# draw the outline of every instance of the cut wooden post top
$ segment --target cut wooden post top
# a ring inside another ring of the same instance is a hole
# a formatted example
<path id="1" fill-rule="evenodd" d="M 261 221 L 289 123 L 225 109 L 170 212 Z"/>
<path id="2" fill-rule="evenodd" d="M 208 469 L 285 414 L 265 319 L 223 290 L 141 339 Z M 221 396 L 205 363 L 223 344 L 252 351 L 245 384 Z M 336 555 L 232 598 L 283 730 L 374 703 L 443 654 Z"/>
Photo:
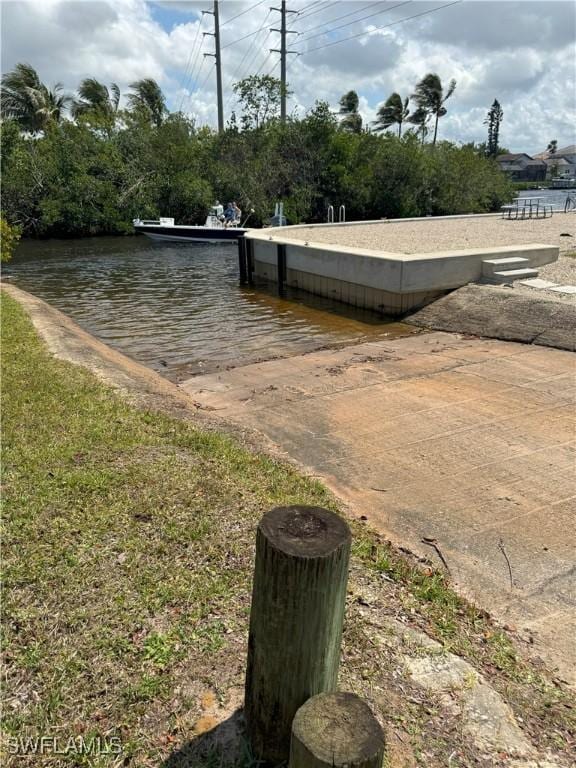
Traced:
<path id="1" fill-rule="evenodd" d="M 351 531 L 346 521 L 334 513 L 321 507 L 303 506 L 275 507 L 262 518 L 258 527 L 259 531 L 275 549 L 293 557 L 312 558 L 328 556 L 351 539 Z"/>
<path id="2" fill-rule="evenodd" d="M 289 768 L 377 768 L 381 766 L 385 748 L 385 739 L 383 730 L 367 703 L 355 694 L 346 692 L 322 693 L 311 698 L 297 710 L 292 726 L 292 736 Z"/>

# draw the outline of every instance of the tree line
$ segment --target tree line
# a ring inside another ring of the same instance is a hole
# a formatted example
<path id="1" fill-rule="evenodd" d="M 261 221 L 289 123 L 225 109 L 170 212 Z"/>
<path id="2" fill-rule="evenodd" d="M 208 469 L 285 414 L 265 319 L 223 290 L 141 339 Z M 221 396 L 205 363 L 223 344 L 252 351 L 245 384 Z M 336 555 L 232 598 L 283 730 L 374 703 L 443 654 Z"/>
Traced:
<path id="1" fill-rule="evenodd" d="M 302 117 L 292 116 L 284 123 L 278 119 L 281 83 L 269 75 L 248 77 L 234 86 L 240 102 L 239 119 L 233 112 L 223 134 L 200 125 L 181 112 L 169 112 L 162 91 L 153 79 L 132 82 L 121 109 L 121 92 L 115 83 L 107 85 L 92 78 L 83 79 L 74 96 L 64 93 L 60 84 L 48 89 L 31 65 L 21 64 L 2 77 L 2 198 L 4 219 L 30 237 L 130 233 L 133 219 L 172 216 L 180 223 L 197 223 L 215 199 L 238 201 L 244 210 L 254 209 L 251 225 L 265 224 L 279 199 L 291 223 L 324 221 L 328 204 L 346 204 L 349 219 L 416 216 L 492 211 L 512 196 L 511 186 L 483 147 L 438 141 L 438 124 L 456 84 L 443 88 L 437 75 L 426 76 L 414 91 L 415 113 L 422 109 L 435 123 L 431 142 L 423 143 L 422 123 L 412 122 L 414 129 L 401 132 L 408 108 L 407 99 L 388 101 L 379 112 L 375 130 L 363 129 L 354 91 L 342 97 L 339 113 L 333 113 L 327 103 L 320 101 Z"/>

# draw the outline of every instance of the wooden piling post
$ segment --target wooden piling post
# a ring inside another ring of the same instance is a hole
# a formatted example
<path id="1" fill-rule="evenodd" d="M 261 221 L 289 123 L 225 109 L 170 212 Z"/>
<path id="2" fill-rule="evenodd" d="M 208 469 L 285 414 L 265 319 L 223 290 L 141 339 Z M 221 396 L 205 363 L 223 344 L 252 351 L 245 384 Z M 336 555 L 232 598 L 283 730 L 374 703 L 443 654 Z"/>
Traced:
<path id="1" fill-rule="evenodd" d="M 385 740 L 383 730 L 365 701 L 352 693 L 339 692 L 319 694 L 308 700 L 297 712 L 293 721 L 290 753 L 289 768 L 381 768 L 385 750 Z"/>
<path id="2" fill-rule="evenodd" d="M 254 241 L 250 239 L 245 239 L 246 256 L 247 270 L 247 274 L 248 284 L 253 286 L 254 282 L 254 271 L 255 267 L 254 262 Z"/>
<path id="3" fill-rule="evenodd" d="M 243 235 L 238 237 L 238 249 L 239 267 L 240 281 L 241 285 L 245 285 L 248 281 L 248 264 L 246 242 Z"/>
<path id="4" fill-rule="evenodd" d="M 270 762 L 288 759 L 292 722 L 298 708 L 315 693 L 336 690 L 345 604 L 351 534 L 347 523 L 336 514 L 319 507 L 291 506 L 272 509 L 262 519 L 257 529 L 255 569 L 251 612 L 245 696 L 245 715 L 247 731 L 255 756 Z"/>
<path id="5" fill-rule="evenodd" d="M 286 250 L 286 244 L 277 244 L 277 274 L 278 292 L 281 296 L 284 294 L 287 277 Z"/>

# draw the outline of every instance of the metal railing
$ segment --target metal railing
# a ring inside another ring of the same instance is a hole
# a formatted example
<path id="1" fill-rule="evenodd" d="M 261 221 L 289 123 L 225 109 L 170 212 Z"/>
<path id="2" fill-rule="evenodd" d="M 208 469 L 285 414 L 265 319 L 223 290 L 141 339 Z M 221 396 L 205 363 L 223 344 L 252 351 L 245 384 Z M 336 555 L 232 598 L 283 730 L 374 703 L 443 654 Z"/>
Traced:
<path id="1" fill-rule="evenodd" d="M 335 209 L 333 205 L 329 205 L 327 209 L 327 223 L 331 224 L 335 223 Z M 338 223 L 344 223 L 346 220 L 346 208 L 344 204 L 339 206 L 338 219 Z"/>

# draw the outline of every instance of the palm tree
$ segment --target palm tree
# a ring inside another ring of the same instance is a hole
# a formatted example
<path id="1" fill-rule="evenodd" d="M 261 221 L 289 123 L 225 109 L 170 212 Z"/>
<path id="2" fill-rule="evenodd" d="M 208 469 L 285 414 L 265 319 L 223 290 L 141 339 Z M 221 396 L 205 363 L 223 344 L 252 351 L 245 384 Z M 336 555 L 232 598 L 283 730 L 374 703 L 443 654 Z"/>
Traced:
<path id="1" fill-rule="evenodd" d="M 1 110 L 3 116 L 14 119 L 25 132 L 34 133 L 44 130 L 52 123 L 59 123 L 62 119 L 65 111 L 71 101 L 71 97 L 62 92 L 62 84 L 58 83 L 51 89 L 41 82 L 37 72 L 31 65 L 24 63 L 18 63 L 13 70 L 2 76 Z"/>
<path id="2" fill-rule="evenodd" d="M 357 93 L 352 90 L 342 96 L 340 100 L 340 108 L 339 113 L 342 117 L 340 125 L 341 130 L 353 133 L 360 133 L 362 129 L 362 118 L 358 111 L 359 107 L 359 99 Z"/>
<path id="3" fill-rule="evenodd" d="M 117 113 L 120 99 L 120 90 L 117 84 L 112 83 L 109 90 L 106 85 L 101 83 L 94 78 L 85 78 L 80 84 L 78 91 L 79 98 L 74 101 L 71 111 L 74 119 L 84 115 L 93 114 L 108 120 L 113 121 Z"/>
<path id="4" fill-rule="evenodd" d="M 402 129 L 402 125 L 409 115 L 409 106 L 410 96 L 403 101 L 399 94 L 394 91 L 389 97 L 385 103 L 378 109 L 376 121 L 374 123 L 376 131 L 382 131 L 387 129 L 394 124 L 398 124 L 398 137 L 401 138 Z"/>
<path id="5" fill-rule="evenodd" d="M 427 110 L 422 107 L 418 107 L 415 111 L 406 118 L 408 122 L 416 126 L 416 133 L 420 133 L 422 145 L 428 132 L 427 123 L 431 114 Z"/>
<path id="6" fill-rule="evenodd" d="M 62 93 L 63 85 L 57 82 L 52 89 L 43 86 L 36 104 L 37 115 L 43 124 L 43 129 L 53 122 L 57 124 L 61 122 L 65 112 L 69 107 L 73 100 L 69 94 Z"/>
<path id="7" fill-rule="evenodd" d="M 453 78 L 449 84 L 447 91 L 444 93 L 440 77 L 435 73 L 429 73 L 418 83 L 413 97 L 417 103 L 418 107 L 424 109 L 431 114 L 435 116 L 435 121 L 434 134 L 432 144 L 435 145 L 437 136 L 439 118 L 444 116 L 447 112 L 444 104 L 452 95 L 456 87 L 456 82 Z"/>
<path id="8" fill-rule="evenodd" d="M 165 103 L 165 98 L 159 86 L 155 80 L 151 78 L 146 78 L 133 82 L 130 86 L 133 92 L 128 95 L 128 102 L 131 110 L 146 116 L 154 125 L 160 126 L 167 111 Z"/>
<path id="9" fill-rule="evenodd" d="M 556 154 L 558 141 L 555 139 L 550 141 L 548 145 L 546 150 L 549 155 L 553 155 Z"/>

